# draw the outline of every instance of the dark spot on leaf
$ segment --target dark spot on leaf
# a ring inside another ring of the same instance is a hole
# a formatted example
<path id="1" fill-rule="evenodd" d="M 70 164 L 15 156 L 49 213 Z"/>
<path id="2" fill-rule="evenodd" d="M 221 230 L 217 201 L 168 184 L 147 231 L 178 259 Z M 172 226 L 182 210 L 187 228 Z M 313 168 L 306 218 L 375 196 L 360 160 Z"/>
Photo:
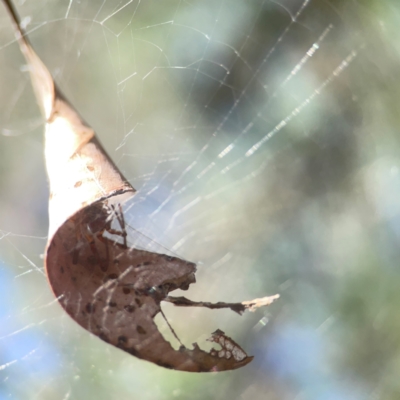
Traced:
<path id="1" fill-rule="evenodd" d="M 165 368 L 170 369 L 175 369 L 175 367 L 169 364 L 164 362 L 158 361 L 158 365 L 159 365 Z"/>
<path id="2" fill-rule="evenodd" d="M 61 273 L 64 273 L 64 269 L 61 265 L 60 269 Z"/>
<path id="3" fill-rule="evenodd" d="M 116 307 L 117 305 L 117 303 L 115 302 L 109 302 L 108 305 L 110 307 Z"/>
<path id="4" fill-rule="evenodd" d="M 135 300 L 136 304 L 140 307 L 142 304 L 142 302 L 137 298 L 135 298 Z"/>
<path id="5" fill-rule="evenodd" d="M 134 348 L 134 347 L 127 349 L 123 349 L 132 355 L 138 358 L 143 358 L 139 352 L 139 351 Z"/>
<path id="6" fill-rule="evenodd" d="M 144 328 L 142 326 L 138 325 L 137 328 L 137 332 L 140 334 L 146 334 L 146 332 Z"/>
<path id="7" fill-rule="evenodd" d="M 110 280 L 113 280 L 118 278 L 118 275 L 115 273 L 111 273 L 113 274 L 110 274 L 106 277 Z"/>
<path id="8" fill-rule="evenodd" d="M 87 263 L 92 266 L 97 264 L 97 258 L 93 255 L 91 255 L 86 258 Z"/>
<path id="9" fill-rule="evenodd" d="M 87 312 L 88 313 L 90 314 L 95 312 L 95 305 L 94 305 L 91 303 L 87 303 L 85 308 Z"/>
<path id="10" fill-rule="evenodd" d="M 148 261 L 146 261 L 142 263 L 144 264 L 142 265 L 147 266 L 152 264 L 152 262 Z"/>
<path id="11" fill-rule="evenodd" d="M 106 272 L 108 268 L 108 265 L 106 260 L 100 260 L 100 267 L 103 272 Z"/>
<path id="12" fill-rule="evenodd" d="M 127 295 L 128 294 L 130 294 L 130 289 L 126 287 L 125 287 L 122 289 L 123 293 Z"/>
<path id="13" fill-rule="evenodd" d="M 125 305 L 124 308 L 127 312 L 131 313 L 134 312 L 135 308 L 135 306 L 131 305 Z"/>
<path id="14" fill-rule="evenodd" d="M 165 256 L 165 259 L 170 262 L 174 260 L 175 258 L 176 257 L 169 256 Z"/>
<path id="15" fill-rule="evenodd" d="M 110 341 L 107 335 L 103 332 L 102 331 L 99 335 L 100 338 L 104 341 L 108 343 L 110 342 Z"/>
<path id="16" fill-rule="evenodd" d="M 118 344 L 122 344 L 127 343 L 127 337 L 122 335 L 118 337 Z"/>
<path id="17" fill-rule="evenodd" d="M 119 265 L 120 262 L 118 261 L 120 260 L 114 259 L 113 261 L 114 265 Z"/>
<path id="18" fill-rule="evenodd" d="M 71 279 L 74 283 L 75 281 L 76 283 L 77 279 L 76 277 L 72 277 Z"/>

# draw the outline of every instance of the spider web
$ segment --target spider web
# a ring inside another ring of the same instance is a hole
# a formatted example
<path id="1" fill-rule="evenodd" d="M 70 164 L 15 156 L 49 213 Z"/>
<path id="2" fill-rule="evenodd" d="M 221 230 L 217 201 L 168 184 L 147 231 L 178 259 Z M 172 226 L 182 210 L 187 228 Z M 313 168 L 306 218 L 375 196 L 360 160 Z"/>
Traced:
<path id="1" fill-rule="evenodd" d="M 269 309 L 240 317 L 223 310 L 177 309 L 168 304 L 162 306 L 168 320 L 185 343 L 202 343 L 218 327 L 239 342 L 256 360 L 243 370 L 213 375 L 195 375 L 165 370 L 123 353 L 86 332 L 65 314 L 52 294 L 43 269 L 43 254 L 47 239 L 47 184 L 43 158 L 43 122 L 36 104 L 25 65 L 4 8 L 0 13 L 0 264 L 0 398 L 59 399 L 173 399 L 343 399 L 382 398 L 384 392 L 396 398 L 395 367 L 387 367 L 385 379 L 379 363 L 395 362 L 397 352 L 389 356 L 379 344 L 390 330 L 386 321 L 392 310 L 382 297 L 374 303 L 370 294 L 394 293 L 397 276 L 393 270 L 377 272 L 377 265 L 391 266 L 396 260 L 398 177 L 397 144 L 393 130 L 395 116 L 386 105 L 392 101 L 382 94 L 382 78 L 396 60 L 396 49 L 385 49 L 377 35 L 386 35 L 396 17 L 395 6 L 360 5 L 356 2 L 303 0 L 211 1 L 194 2 L 170 1 L 26 1 L 15 4 L 32 44 L 69 100 L 97 133 L 107 151 L 138 192 L 127 208 L 127 221 L 133 241 L 150 250 L 173 253 L 198 264 L 197 281 L 186 295 L 194 300 L 239 301 L 280 292 L 281 300 Z M 158 320 L 164 335 L 173 340 L 166 324 Z M 374 287 L 379 280 L 381 291 Z"/>

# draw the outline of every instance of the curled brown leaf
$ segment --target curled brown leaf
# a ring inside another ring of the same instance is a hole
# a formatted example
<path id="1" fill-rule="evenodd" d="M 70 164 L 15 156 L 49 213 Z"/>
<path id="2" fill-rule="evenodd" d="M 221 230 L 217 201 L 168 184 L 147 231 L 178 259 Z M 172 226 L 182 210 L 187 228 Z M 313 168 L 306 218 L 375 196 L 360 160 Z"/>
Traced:
<path id="1" fill-rule="evenodd" d="M 209 352 L 202 351 L 196 343 L 191 350 L 183 345 L 177 350 L 161 335 L 153 319 L 161 311 L 160 302 L 167 301 L 180 306 L 198 306 L 212 308 L 229 308 L 240 314 L 247 309 L 252 311 L 258 307 L 270 304 L 278 295 L 240 303 L 224 303 L 194 302 L 182 297 L 171 297 L 168 293 L 176 289 L 187 290 L 195 280 L 196 264 L 176 257 L 142 250 L 128 243 L 123 207 L 124 202 L 135 195 L 135 190 L 124 177 L 101 146 L 93 130 L 65 98 L 54 82 L 48 70 L 34 51 L 20 25 L 18 16 L 10 0 L 3 0 L 13 22 L 18 42 L 30 68 L 31 79 L 42 113 L 46 119 L 45 156 L 50 185 L 49 217 L 50 223 L 45 265 L 50 286 L 62 307 L 81 326 L 104 341 L 132 355 L 167 368 L 195 372 L 223 371 L 242 367 L 252 360 L 238 344 L 219 330 L 215 331 L 210 340 L 220 345 L 221 350 L 213 349 Z"/>

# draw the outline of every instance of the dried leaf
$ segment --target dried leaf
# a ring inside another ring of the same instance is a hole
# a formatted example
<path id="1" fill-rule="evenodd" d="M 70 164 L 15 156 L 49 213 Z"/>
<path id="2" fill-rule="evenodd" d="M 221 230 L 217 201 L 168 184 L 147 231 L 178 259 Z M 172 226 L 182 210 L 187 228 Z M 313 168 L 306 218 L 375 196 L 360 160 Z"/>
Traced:
<path id="1" fill-rule="evenodd" d="M 161 310 L 160 301 L 168 301 L 180 306 L 198 306 L 212 308 L 229 308 L 241 314 L 244 310 L 270 304 L 278 295 L 241 303 L 222 303 L 194 302 L 182 297 L 172 297 L 167 294 L 176 289 L 187 290 L 190 284 L 195 282 L 196 264 L 168 255 L 150 252 L 136 248 L 128 242 L 123 209 L 124 202 L 135 194 L 135 190 L 126 180 L 103 149 L 91 129 L 62 95 L 47 69 L 33 50 L 20 26 L 18 17 L 10 0 L 3 0 L 16 28 L 16 37 L 29 66 L 34 89 L 46 121 L 45 146 L 45 156 L 50 185 L 49 214 L 50 218 L 49 237 L 46 254 L 46 269 L 48 280 L 55 295 L 66 312 L 81 326 L 101 339 L 135 356 L 155 363 L 163 367 L 186 371 L 201 372 L 230 370 L 244 366 L 252 360 L 239 345 L 218 329 L 209 340 L 221 345 L 221 350 L 213 349 L 208 353 L 200 349 L 196 342 L 191 350 L 183 345 L 176 351 L 157 329 L 154 318 Z"/>
<path id="2" fill-rule="evenodd" d="M 195 344 L 193 349 L 183 348 L 176 350 L 161 335 L 153 319 L 160 310 L 160 302 L 165 299 L 169 292 L 178 288 L 185 290 L 195 281 L 196 264 L 169 256 L 132 248 L 125 242 L 123 215 L 113 202 L 118 200 L 118 195 L 108 199 L 99 201 L 81 210 L 61 226 L 48 246 L 47 255 L 47 273 L 54 292 L 61 304 L 72 318 L 85 328 L 105 341 L 135 356 L 172 369 L 201 372 L 234 369 L 246 364 L 252 359 L 246 356 L 237 359 L 204 352 Z M 110 226 L 112 222 L 119 221 L 119 230 Z"/>

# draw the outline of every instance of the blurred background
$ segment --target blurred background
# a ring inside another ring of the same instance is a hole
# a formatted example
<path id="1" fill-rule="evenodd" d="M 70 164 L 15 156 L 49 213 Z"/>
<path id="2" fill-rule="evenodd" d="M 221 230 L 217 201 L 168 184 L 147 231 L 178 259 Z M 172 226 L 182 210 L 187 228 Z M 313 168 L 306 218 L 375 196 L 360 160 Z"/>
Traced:
<path id="1" fill-rule="evenodd" d="M 194 300 L 239 301 L 280 293 L 281 299 L 266 309 L 240 316 L 224 310 L 176 309 L 168 304 L 162 307 L 184 344 L 196 342 L 209 349 L 205 339 L 218 327 L 236 340 L 256 359 L 248 366 L 236 371 L 211 374 L 193 374 L 170 371 L 132 357 L 90 335 L 67 316 L 55 300 L 45 276 L 43 258 L 48 226 L 47 204 L 48 188 L 43 155 L 43 122 L 32 91 L 26 65 L 16 43 L 7 12 L 0 6 L 0 399 L 238 399 L 295 400 L 400 399 L 400 270 L 399 266 L 400 204 L 399 116 L 400 6 L 397 1 L 294 0 L 134 1 L 19 0 L 15 3 L 30 39 L 64 93 L 94 130 L 115 162 L 138 191 L 128 217 L 131 226 L 152 230 L 152 237 L 178 255 L 198 264 L 197 282 L 185 295 Z"/>

